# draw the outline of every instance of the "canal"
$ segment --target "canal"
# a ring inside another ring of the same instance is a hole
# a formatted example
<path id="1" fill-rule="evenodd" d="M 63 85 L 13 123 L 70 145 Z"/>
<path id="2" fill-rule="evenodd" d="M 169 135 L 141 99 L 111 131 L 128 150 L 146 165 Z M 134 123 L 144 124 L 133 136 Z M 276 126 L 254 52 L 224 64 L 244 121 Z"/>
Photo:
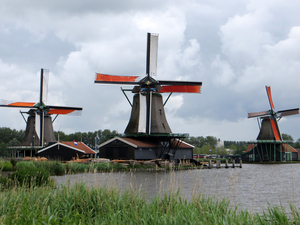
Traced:
<path id="1" fill-rule="evenodd" d="M 64 184 L 68 182 L 72 185 L 77 182 L 83 182 L 87 185 L 99 187 L 106 186 L 120 189 L 122 192 L 126 189 L 133 190 L 137 193 L 149 199 L 156 195 L 163 195 L 164 193 L 177 192 L 183 197 L 190 200 L 191 198 L 200 194 L 206 197 L 214 197 L 218 199 L 225 199 L 230 200 L 232 206 L 239 206 L 239 209 L 247 209 L 252 213 L 257 212 L 261 213 L 263 209 L 267 209 L 268 206 L 284 206 L 287 211 L 289 211 L 289 204 L 292 203 L 298 208 L 300 207 L 300 164 L 244 164 L 243 168 L 213 169 L 151 172 L 146 171 L 140 172 L 131 172 L 93 173 L 89 173 L 69 175 L 53 177 L 58 185 Z"/>

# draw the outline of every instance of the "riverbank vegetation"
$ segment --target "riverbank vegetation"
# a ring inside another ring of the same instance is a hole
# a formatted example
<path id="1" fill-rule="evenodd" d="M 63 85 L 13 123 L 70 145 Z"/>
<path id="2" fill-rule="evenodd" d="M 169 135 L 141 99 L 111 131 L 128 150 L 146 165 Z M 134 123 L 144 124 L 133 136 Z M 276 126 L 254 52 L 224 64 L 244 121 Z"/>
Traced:
<path id="1" fill-rule="evenodd" d="M 194 197 L 190 202 L 183 198 L 177 193 L 166 194 L 161 197 L 156 196 L 150 200 L 146 200 L 141 194 L 128 190 L 121 194 L 119 189 L 103 187 L 89 187 L 83 184 L 77 184 L 71 187 L 67 185 L 55 189 L 46 186 L 33 188 L 34 187 L 26 187 L 13 188 L 0 194 L 0 223 L 3 224 L 298 224 L 300 220 L 299 214 L 297 210 L 293 209 L 291 214 L 287 214 L 283 208 L 274 207 L 269 209 L 261 215 L 257 214 L 252 214 L 245 210 L 239 210 L 238 207 L 231 208 L 226 200 L 218 201 L 212 198 L 206 199 L 199 195 Z"/>
<path id="2" fill-rule="evenodd" d="M 52 174 L 61 175 L 68 171 L 69 173 L 80 172 L 94 172 L 97 170 L 113 171 L 113 169 L 124 169 L 122 168 L 113 168 L 113 164 L 104 163 L 92 164 L 88 164 L 70 163 L 64 164 L 54 161 L 47 162 L 27 161 L 20 161 L 15 165 L 15 169 L 10 178 L 0 177 L 1 184 L 0 201 L 0 223 L 3 224 L 295 224 L 300 223 L 299 211 L 292 206 L 289 214 L 284 208 L 271 207 L 263 213 L 258 214 L 243 210 L 238 207 L 231 207 L 228 201 L 222 200 L 221 201 L 211 198 L 202 198 L 200 189 L 198 195 L 194 194 L 192 200 L 187 200 L 180 196 L 180 190 L 176 190 L 172 189 L 166 194 L 161 193 L 151 199 L 146 199 L 143 192 L 132 189 L 122 192 L 118 189 L 114 187 L 91 187 L 81 183 L 78 183 L 72 186 L 68 184 L 60 187 L 56 186 L 54 180 L 49 176 Z M 2 167 L 12 168 L 10 162 L 0 161 Z"/>

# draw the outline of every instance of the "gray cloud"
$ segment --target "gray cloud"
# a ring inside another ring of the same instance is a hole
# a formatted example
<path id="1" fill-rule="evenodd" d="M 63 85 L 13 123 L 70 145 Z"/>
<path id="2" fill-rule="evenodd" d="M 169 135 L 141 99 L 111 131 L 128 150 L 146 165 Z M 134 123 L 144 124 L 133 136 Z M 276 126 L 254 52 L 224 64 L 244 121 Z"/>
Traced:
<path id="1" fill-rule="evenodd" d="M 79 117 L 61 116 L 55 121 L 55 128 L 66 132 L 89 131 L 106 128 L 123 132 L 130 116 L 130 107 L 120 90 L 120 86 L 97 85 L 93 83 L 95 71 L 119 75 L 145 75 L 146 33 L 151 32 L 159 33 L 158 72 L 158 79 L 190 80 L 203 81 L 202 94 L 174 94 L 166 107 L 167 117 L 173 132 L 182 133 L 187 132 L 194 136 L 214 135 L 224 140 L 254 140 L 258 133 L 257 123 L 255 119 L 247 119 L 247 113 L 265 110 L 269 108 L 264 86 L 269 84 L 272 88 L 273 99 L 277 109 L 299 107 L 300 90 L 296 87 L 299 82 L 299 54 L 300 42 L 299 5 L 298 1 L 262 1 L 253 0 L 215 1 L 93 1 L 77 1 L 1 1 L 0 6 L 0 98 L 21 101 L 37 101 L 39 89 L 39 73 L 41 66 L 50 69 L 48 103 L 84 107 L 83 115 Z M 0 112 L 1 120 L 0 126 L 7 126 L 17 129 L 24 129 L 25 125 L 17 110 L 2 108 Z M 300 136 L 297 127 L 299 116 L 292 116 L 278 122 L 282 132 L 290 134 L 297 140 Z"/>

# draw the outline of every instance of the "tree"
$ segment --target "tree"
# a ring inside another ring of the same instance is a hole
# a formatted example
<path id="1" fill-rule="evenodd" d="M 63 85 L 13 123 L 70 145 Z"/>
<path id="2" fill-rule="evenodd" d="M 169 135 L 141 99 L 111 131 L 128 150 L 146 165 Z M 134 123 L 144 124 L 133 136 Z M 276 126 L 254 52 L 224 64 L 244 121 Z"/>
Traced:
<path id="1" fill-rule="evenodd" d="M 216 150 L 217 155 L 227 155 L 228 153 L 225 147 L 223 146 L 219 146 L 221 147 L 217 147 Z"/>
<path id="2" fill-rule="evenodd" d="M 201 148 L 205 143 L 205 138 L 202 136 L 198 136 L 200 137 L 190 137 L 184 140 L 185 141 L 190 144 L 196 147 Z"/>
<path id="3" fill-rule="evenodd" d="M 23 142 L 22 141 L 24 137 L 25 133 L 23 130 L 18 131 L 14 129 L 15 130 L 11 130 L 10 128 L 5 127 L 1 127 L 0 130 L 0 143 L 3 142 L 6 144 L 11 140 L 14 138 L 16 138 L 19 142 Z"/>
<path id="4" fill-rule="evenodd" d="M 1 142 L 0 147 L 0 156 L 5 157 L 9 156 L 9 150 L 8 152 L 7 147 L 5 143 L 3 142 Z"/>
<path id="5" fill-rule="evenodd" d="M 233 144 L 231 144 L 228 148 L 232 151 L 230 152 L 234 152 L 238 149 L 237 145 Z"/>
<path id="6" fill-rule="evenodd" d="M 285 141 L 289 141 L 294 142 L 294 140 L 292 136 L 288 134 L 283 133 L 282 135 L 282 139 Z"/>
<path id="7" fill-rule="evenodd" d="M 199 150 L 200 153 L 198 154 L 212 154 L 212 151 L 209 151 L 213 148 L 209 145 L 203 145 Z"/>
<path id="8" fill-rule="evenodd" d="M 234 152 L 233 150 L 233 154 L 238 155 L 240 155 L 246 152 L 247 148 L 247 146 L 245 145 L 241 145 L 243 146 L 238 146 Z"/>
<path id="9" fill-rule="evenodd" d="M 299 139 L 295 142 L 293 147 L 297 149 L 299 149 L 300 147 L 300 138 L 297 138 Z"/>
<path id="10" fill-rule="evenodd" d="M 210 145 L 212 148 L 216 148 L 217 144 L 217 138 L 212 136 L 209 136 L 205 137 L 205 143 L 206 145 Z"/>
<path id="11" fill-rule="evenodd" d="M 18 140 L 17 138 L 13 138 L 13 139 L 9 141 L 7 145 L 10 146 L 20 146 L 21 144 Z"/>

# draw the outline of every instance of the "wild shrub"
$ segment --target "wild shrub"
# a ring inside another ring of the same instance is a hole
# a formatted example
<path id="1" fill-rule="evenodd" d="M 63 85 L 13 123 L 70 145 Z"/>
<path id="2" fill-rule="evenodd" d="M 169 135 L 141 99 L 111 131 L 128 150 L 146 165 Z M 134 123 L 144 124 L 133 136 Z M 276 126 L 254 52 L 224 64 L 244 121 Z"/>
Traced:
<path id="1" fill-rule="evenodd" d="M 47 170 L 52 175 L 64 175 L 65 173 L 65 167 L 61 162 L 55 161 L 41 161 L 43 162 L 34 161 L 35 166 L 38 168 L 43 168 Z"/>
<path id="2" fill-rule="evenodd" d="M 0 189 L 6 189 L 10 187 L 12 183 L 11 181 L 12 180 L 7 177 L 1 177 L 0 175 Z"/>
<path id="3" fill-rule="evenodd" d="M 52 171 L 51 169 L 51 174 L 58 175 L 56 176 L 64 175 L 65 173 L 65 167 L 62 163 L 55 161 L 53 163 Z"/>
<path id="4" fill-rule="evenodd" d="M 124 166 L 124 165 L 117 163 L 113 164 L 111 164 L 113 169 L 116 170 L 122 170 L 126 169 Z"/>
<path id="5" fill-rule="evenodd" d="M 0 171 L 12 171 L 13 170 L 13 166 L 10 162 L 6 161 L 0 161 Z"/>
<path id="6" fill-rule="evenodd" d="M 69 173 L 80 173 L 89 172 L 91 169 L 90 164 L 84 164 L 80 163 L 68 162 L 66 165 L 66 172 Z"/>
<path id="7" fill-rule="evenodd" d="M 104 172 L 108 171 L 111 167 L 109 164 L 111 163 L 95 163 L 97 164 L 93 164 L 92 167 L 98 171 L 96 172 Z"/>
<path id="8" fill-rule="evenodd" d="M 11 159 L 10 161 L 12 165 L 12 170 L 15 171 L 15 167 L 18 162 L 16 159 L 12 158 Z"/>
<path id="9" fill-rule="evenodd" d="M 15 173 L 14 171 L 11 175 L 11 178 L 17 185 L 22 186 L 28 187 L 37 186 L 42 186 L 46 184 L 47 184 L 48 181 L 50 176 L 49 172 L 45 170 L 45 168 L 40 167 L 42 168 L 33 167 L 32 164 L 23 164 L 29 167 L 26 168 L 24 167 L 19 168 Z"/>
<path id="10" fill-rule="evenodd" d="M 128 168 L 136 169 L 141 168 L 142 168 L 142 165 L 138 163 L 134 164 L 136 163 L 132 164 L 129 164 Z"/>
<path id="11" fill-rule="evenodd" d="M 17 163 L 15 167 L 16 170 L 25 170 L 35 168 L 37 168 L 34 163 L 33 161 L 21 161 Z"/>
<path id="12" fill-rule="evenodd" d="M 106 172 L 117 171 L 124 170 L 127 168 L 125 167 L 121 164 L 117 163 L 111 163 L 107 162 L 105 163 L 97 163 L 93 165 L 97 170 L 99 172 Z"/>

